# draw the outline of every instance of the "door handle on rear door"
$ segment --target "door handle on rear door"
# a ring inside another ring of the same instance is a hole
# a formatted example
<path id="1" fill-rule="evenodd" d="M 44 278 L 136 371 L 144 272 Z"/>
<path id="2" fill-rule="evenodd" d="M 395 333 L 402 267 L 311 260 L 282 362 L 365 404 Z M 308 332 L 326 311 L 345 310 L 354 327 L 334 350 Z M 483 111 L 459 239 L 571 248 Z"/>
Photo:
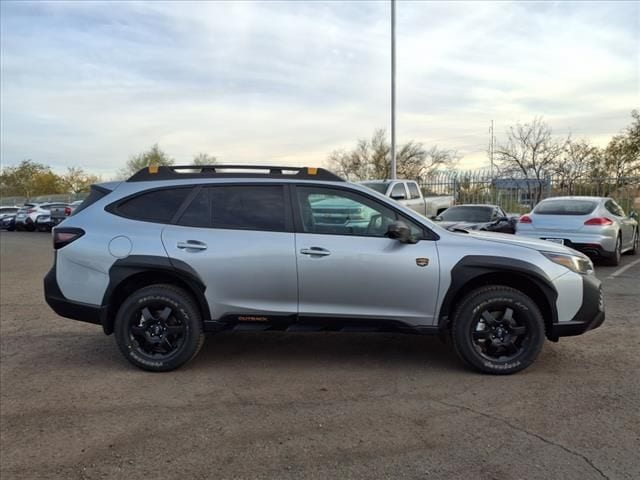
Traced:
<path id="1" fill-rule="evenodd" d="M 330 251 L 323 248 L 317 247 L 311 247 L 309 248 L 305 248 L 300 250 L 300 254 L 319 256 L 327 256 L 331 254 L 331 252 Z"/>
<path id="2" fill-rule="evenodd" d="M 185 242 L 181 241 L 177 242 L 177 248 L 182 249 L 204 250 L 208 249 L 206 243 L 200 241 L 192 240 L 188 240 Z"/>

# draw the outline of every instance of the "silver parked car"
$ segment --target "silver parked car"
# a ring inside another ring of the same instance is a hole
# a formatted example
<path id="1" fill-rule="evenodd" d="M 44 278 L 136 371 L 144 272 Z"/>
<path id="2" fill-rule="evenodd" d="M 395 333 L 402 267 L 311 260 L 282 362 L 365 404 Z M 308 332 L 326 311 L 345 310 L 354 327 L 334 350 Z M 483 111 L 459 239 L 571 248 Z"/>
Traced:
<path id="1" fill-rule="evenodd" d="M 610 197 L 573 196 L 571 197 L 556 197 L 543 200 L 534 208 L 532 212 L 521 217 L 516 227 L 516 235 L 539 238 L 562 244 L 583 252 L 610 265 L 618 265 L 622 253 L 634 254 L 638 251 L 639 231 L 636 213 L 627 216 L 621 207 Z"/>
<path id="2" fill-rule="evenodd" d="M 555 341 L 565 335 L 577 335 L 600 326 L 604 320 L 603 293 L 587 256 L 558 244 L 495 233 L 452 232 L 436 225 L 418 213 L 369 188 L 347 182 L 328 171 L 315 168 L 214 166 L 148 167 L 125 181 L 94 185 L 88 198 L 60 225 L 53 228 L 54 265 L 44 279 L 45 298 L 54 311 L 63 316 L 101 325 L 106 334 L 114 333 L 121 352 L 132 364 L 147 370 L 164 371 L 179 367 L 195 356 L 204 342 L 204 333 L 224 330 L 347 331 L 393 331 L 451 336 L 455 350 L 466 364 L 485 373 L 504 374 L 521 371 L 535 360 L 546 338 Z"/>

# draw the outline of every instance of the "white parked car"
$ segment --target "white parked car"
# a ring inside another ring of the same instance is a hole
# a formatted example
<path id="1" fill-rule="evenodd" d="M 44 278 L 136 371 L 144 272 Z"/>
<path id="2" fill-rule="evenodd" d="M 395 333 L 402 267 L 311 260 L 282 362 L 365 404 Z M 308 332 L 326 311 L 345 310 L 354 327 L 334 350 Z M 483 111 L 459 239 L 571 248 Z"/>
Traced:
<path id="1" fill-rule="evenodd" d="M 636 212 L 626 215 L 622 208 L 611 198 L 605 197 L 573 196 L 548 198 L 540 202 L 531 213 L 521 216 L 516 227 L 516 235 L 540 238 L 565 245 L 614 266 L 619 264 L 622 253 L 634 254 L 638 251 L 639 231 Z"/>
<path id="2" fill-rule="evenodd" d="M 50 219 L 50 209 L 56 207 L 65 207 L 67 204 L 63 202 L 48 202 L 46 203 L 25 203 L 23 207 L 16 213 L 15 226 L 16 230 L 21 230 L 34 231 L 40 222 L 40 224 L 48 223 Z"/>
<path id="3" fill-rule="evenodd" d="M 13 216 L 17 213 L 20 208 L 21 207 L 15 206 L 0 206 L 0 220 L 4 219 L 4 218 L 9 216 Z"/>

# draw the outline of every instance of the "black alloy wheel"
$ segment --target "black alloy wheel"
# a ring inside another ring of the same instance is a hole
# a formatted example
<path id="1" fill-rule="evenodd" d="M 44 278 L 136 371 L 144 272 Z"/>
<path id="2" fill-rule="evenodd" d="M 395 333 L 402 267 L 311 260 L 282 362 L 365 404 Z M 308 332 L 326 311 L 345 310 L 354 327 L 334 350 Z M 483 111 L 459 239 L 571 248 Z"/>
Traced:
<path id="1" fill-rule="evenodd" d="M 199 351 L 204 341 L 203 327 L 200 312 L 190 294 L 184 290 L 173 285 L 164 284 L 145 287 L 132 293 L 123 303 L 116 316 L 114 330 L 118 346 L 125 357 L 133 364 L 143 369 L 153 371 L 168 371 L 179 367 L 193 358 Z"/>
<path id="2" fill-rule="evenodd" d="M 502 285 L 489 285 L 472 291 L 460 300 L 452 316 L 451 329 L 451 337 L 456 352 L 466 365 L 484 373 L 499 374 L 508 374 L 517 372 L 526 368 L 537 358 L 545 339 L 545 331 L 544 320 L 537 304 L 522 291 Z"/>

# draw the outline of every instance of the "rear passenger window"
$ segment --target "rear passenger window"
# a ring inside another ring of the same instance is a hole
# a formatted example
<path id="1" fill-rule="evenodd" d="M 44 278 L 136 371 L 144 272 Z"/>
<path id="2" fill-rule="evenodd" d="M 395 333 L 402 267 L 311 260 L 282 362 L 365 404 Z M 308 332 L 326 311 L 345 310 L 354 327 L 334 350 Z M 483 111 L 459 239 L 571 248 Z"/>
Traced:
<path id="1" fill-rule="evenodd" d="M 420 193 L 418 187 L 415 183 L 407 183 L 411 199 L 415 199 L 420 198 Z"/>
<path id="2" fill-rule="evenodd" d="M 276 231 L 285 231 L 285 208 L 284 195 L 282 186 L 230 186 L 226 187 L 211 187 L 212 227 L 217 228 L 242 229 Z"/>
<path id="3" fill-rule="evenodd" d="M 209 188 L 202 188 L 183 213 L 177 223 L 184 226 L 199 227 L 205 228 L 210 226 L 210 222 L 211 216 L 210 209 Z"/>
<path id="4" fill-rule="evenodd" d="M 151 191 L 134 197 L 118 205 L 116 209 L 116 213 L 122 216 L 134 219 L 139 220 L 161 223 L 168 223 L 172 218 L 192 190 L 191 188 L 176 188 L 174 189 L 164 189 Z"/>

